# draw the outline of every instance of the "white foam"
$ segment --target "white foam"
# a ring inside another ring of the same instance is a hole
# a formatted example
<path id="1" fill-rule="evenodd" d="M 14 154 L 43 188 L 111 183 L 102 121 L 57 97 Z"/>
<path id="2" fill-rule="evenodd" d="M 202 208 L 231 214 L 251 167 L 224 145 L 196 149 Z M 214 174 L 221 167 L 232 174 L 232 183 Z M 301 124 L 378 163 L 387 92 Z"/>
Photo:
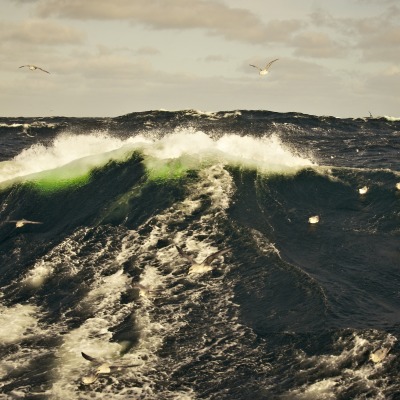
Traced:
<path id="1" fill-rule="evenodd" d="M 22 280 L 21 284 L 36 289 L 40 287 L 56 272 L 71 276 L 75 275 L 81 268 L 79 264 L 83 261 L 76 257 L 77 254 L 82 247 L 86 245 L 82 239 L 87 231 L 88 229 L 84 228 L 77 231 L 69 237 L 65 238 L 64 241 L 55 247 L 47 254 L 43 257 L 35 262 L 31 269 L 26 273 Z"/>
<path id="2" fill-rule="evenodd" d="M 29 124 L 14 123 L 10 124 L 4 123 L 0 123 L 0 127 L 10 128 L 14 128 L 21 127 L 29 126 Z"/>
<path id="3" fill-rule="evenodd" d="M 81 301 L 79 307 L 90 310 L 93 317 L 88 318 L 77 328 L 72 330 L 63 336 L 63 343 L 57 353 L 58 364 L 54 373 L 55 381 L 51 390 L 52 395 L 58 398 L 76 398 L 76 382 L 82 378 L 86 369 L 89 373 L 90 365 L 81 355 L 81 350 L 97 358 L 118 358 L 122 349 L 120 344 L 110 341 L 112 333 L 109 329 L 121 322 L 130 311 L 132 305 L 121 306 L 120 301 L 120 295 L 126 288 L 129 278 L 120 270 L 112 275 L 96 280 L 93 287 Z"/>
<path id="4" fill-rule="evenodd" d="M 383 118 L 384 118 L 388 121 L 393 122 L 400 121 L 400 117 L 388 116 L 383 116 Z"/>
<path id="5" fill-rule="evenodd" d="M 349 337 L 340 338 L 335 346 L 342 349 L 334 354 L 319 355 L 308 357 L 302 352 L 299 353 L 300 363 L 298 375 L 306 375 L 310 372 L 317 371 L 321 371 L 330 376 L 314 382 L 307 383 L 298 388 L 289 391 L 290 395 L 297 399 L 332 399 L 343 396 L 350 387 L 357 384 L 374 389 L 374 398 L 379 399 L 385 399 L 385 387 L 380 380 L 377 370 L 382 368 L 382 363 L 375 364 L 371 361 L 365 362 L 365 352 L 370 353 L 377 348 L 385 348 L 389 350 L 397 340 L 393 335 L 374 330 L 370 331 L 354 333 Z M 390 354 L 387 358 L 391 358 Z"/>
<path id="6" fill-rule="evenodd" d="M 312 161 L 293 154 L 288 147 L 286 147 L 276 135 L 266 138 L 255 138 L 251 136 L 242 137 L 235 135 L 225 135 L 217 141 L 217 148 L 224 153 L 228 162 L 252 169 L 257 169 L 263 172 L 279 172 L 294 168 L 300 168 L 314 165 Z"/>
<path id="7" fill-rule="evenodd" d="M 203 132 L 190 129 L 180 129 L 175 132 L 160 138 L 155 137 L 154 132 L 145 136 L 140 135 L 124 140 L 113 137 L 105 133 L 82 135 L 63 134 L 58 136 L 49 147 L 37 144 L 23 151 L 12 160 L 0 163 L 0 183 L 14 180 L 27 178 L 38 173 L 55 169 L 79 161 L 75 166 L 76 174 L 81 174 L 89 172 L 91 168 L 101 166 L 113 159 L 121 160 L 136 150 L 143 152 L 145 156 L 145 165 L 150 170 L 156 170 L 163 167 L 172 160 L 179 160 L 184 168 L 200 168 L 205 164 L 221 163 L 235 165 L 245 168 L 256 169 L 263 173 L 274 172 L 284 172 L 290 170 L 314 165 L 312 161 L 294 154 L 281 141 L 277 136 L 258 138 L 227 134 L 215 140 Z"/>
<path id="8" fill-rule="evenodd" d="M 38 322 L 36 316 L 38 309 L 35 305 L 24 305 L 18 304 L 8 308 L 0 304 L 0 342 L 4 344 L 14 343 L 30 336 L 38 329 Z"/>
<path id="9" fill-rule="evenodd" d="M 124 141 L 114 138 L 102 133 L 89 135 L 73 135 L 63 134 L 57 137 L 50 146 L 45 146 L 41 144 L 36 144 L 29 148 L 24 150 L 12 160 L 0 163 L 0 182 L 2 182 L 40 172 L 51 170 L 65 165 L 77 160 L 96 155 L 101 155 L 120 148 L 124 146 Z M 89 167 L 106 163 L 108 158 L 104 157 L 97 160 L 96 164 L 91 163 Z"/>

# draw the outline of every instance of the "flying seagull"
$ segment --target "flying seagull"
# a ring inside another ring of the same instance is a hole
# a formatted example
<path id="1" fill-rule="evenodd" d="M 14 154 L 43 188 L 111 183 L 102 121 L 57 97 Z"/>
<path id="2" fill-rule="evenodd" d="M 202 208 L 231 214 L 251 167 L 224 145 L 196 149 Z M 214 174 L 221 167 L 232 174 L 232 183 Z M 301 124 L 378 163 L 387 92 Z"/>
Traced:
<path id="1" fill-rule="evenodd" d="M 92 357 L 83 352 L 81 352 L 82 357 L 91 362 L 96 368 L 95 372 L 88 376 L 82 377 L 82 382 L 85 384 L 92 384 L 97 380 L 99 375 L 109 374 L 115 371 L 118 371 L 123 369 L 141 365 L 142 364 L 137 364 L 127 365 L 115 363 L 113 364 L 109 363 L 109 362 Z"/>
<path id="2" fill-rule="evenodd" d="M 20 219 L 22 220 L 9 220 L 5 222 L 15 223 L 16 228 L 20 228 L 24 226 L 26 224 L 42 224 L 42 222 L 36 221 L 32 221 L 24 219 Z"/>
<path id="3" fill-rule="evenodd" d="M 41 68 L 34 65 L 24 65 L 19 67 L 20 68 L 27 67 L 31 70 L 33 71 L 36 70 L 40 70 L 46 73 L 50 74 L 51 73 Z"/>
<path id="4" fill-rule="evenodd" d="M 193 274 L 207 272 L 213 269 L 211 265 L 214 260 L 220 256 L 230 251 L 233 248 L 229 247 L 214 253 L 207 257 L 203 262 L 199 263 L 196 262 L 193 257 L 185 253 L 179 246 L 175 245 L 178 251 L 181 256 L 189 261 L 191 265 L 189 269 L 189 274 Z"/>
<path id="5" fill-rule="evenodd" d="M 248 64 L 251 66 L 258 69 L 260 71 L 259 73 L 260 75 L 264 75 L 268 74 L 269 70 L 270 67 L 272 63 L 279 60 L 280 59 L 276 59 L 269 62 L 264 69 L 261 68 L 255 65 L 251 64 Z"/>

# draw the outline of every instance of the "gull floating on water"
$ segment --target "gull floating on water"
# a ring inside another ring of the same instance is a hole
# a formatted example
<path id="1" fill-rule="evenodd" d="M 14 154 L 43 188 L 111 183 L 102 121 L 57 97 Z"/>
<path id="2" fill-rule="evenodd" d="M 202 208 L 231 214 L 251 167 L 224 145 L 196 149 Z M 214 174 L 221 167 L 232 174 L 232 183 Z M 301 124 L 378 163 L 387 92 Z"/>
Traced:
<path id="1" fill-rule="evenodd" d="M 36 70 L 40 70 L 46 73 L 50 74 L 51 73 L 41 68 L 34 65 L 24 65 L 19 67 L 20 68 L 26 67 L 33 71 Z"/>
<path id="2" fill-rule="evenodd" d="M 211 265 L 215 259 L 232 250 L 232 248 L 230 247 L 224 249 L 216 252 L 207 257 L 203 262 L 199 263 L 196 262 L 193 257 L 185 253 L 179 246 L 175 245 L 178 251 L 181 256 L 189 261 L 191 265 L 188 274 L 204 273 L 212 270 L 213 268 Z"/>
<path id="3" fill-rule="evenodd" d="M 255 65 L 251 64 L 248 64 L 251 66 L 258 69 L 260 75 L 264 75 L 268 74 L 271 64 L 279 60 L 280 59 L 276 59 L 269 62 L 264 69 L 261 68 Z"/>
<path id="4" fill-rule="evenodd" d="M 320 218 L 318 215 L 313 216 L 309 217 L 308 222 L 311 224 L 317 224 L 319 222 Z"/>
<path id="5" fill-rule="evenodd" d="M 381 348 L 371 353 L 370 352 L 369 360 L 370 360 L 375 363 L 377 363 L 381 362 L 385 359 L 388 354 L 390 350 L 389 348 Z"/>
<path id="6" fill-rule="evenodd" d="M 42 222 L 36 221 L 32 221 L 24 219 L 20 219 L 22 220 L 13 220 L 5 221 L 11 223 L 15 223 L 16 228 L 18 228 L 22 227 L 26 224 L 42 224 Z"/>
<path id="7" fill-rule="evenodd" d="M 366 194 L 368 192 L 368 188 L 369 187 L 365 186 L 363 187 L 358 190 L 360 195 Z"/>
<path id="8" fill-rule="evenodd" d="M 83 377 L 81 381 L 85 384 L 89 384 L 93 383 L 98 379 L 99 375 L 109 374 L 115 371 L 118 371 L 123 369 L 138 366 L 142 364 L 136 364 L 126 365 L 118 363 L 110 363 L 106 361 L 94 358 L 90 356 L 85 353 L 81 352 L 82 357 L 89 361 L 96 366 L 95 372 L 88 376 Z"/>

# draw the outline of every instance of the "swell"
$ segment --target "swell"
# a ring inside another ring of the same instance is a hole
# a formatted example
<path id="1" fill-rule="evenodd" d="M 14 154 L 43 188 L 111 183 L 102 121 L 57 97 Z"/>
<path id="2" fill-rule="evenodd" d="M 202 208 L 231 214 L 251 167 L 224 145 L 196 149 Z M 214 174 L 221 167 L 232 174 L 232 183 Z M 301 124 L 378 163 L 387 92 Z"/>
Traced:
<path id="1" fill-rule="evenodd" d="M 36 395 L 57 398 L 114 398 L 177 399 L 280 398 L 383 397 L 398 392 L 395 336 L 398 332 L 397 280 L 399 219 L 396 169 L 321 167 L 294 141 L 283 140 L 284 134 L 255 137 L 227 133 L 208 135 L 195 129 L 184 128 L 169 134 L 119 138 L 90 133 L 88 143 L 100 144 L 93 153 L 78 152 L 65 162 L 53 164 L 75 136 L 70 133 L 39 148 L 28 147 L 23 156 L 26 168 L 12 181 L 3 186 L 0 196 L 3 222 L 0 228 L 1 337 L 6 339 L 0 348 L 3 392 L 16 396 Z M 90 372 L 90 365 L 80 356 L 80 351 L 141 365 L 102 379 L 89 387 L 82 384 L 81 377 Z M 187 275 L 188 265 L 176 252 L 175 243 L 200 260 L 226 246 L 234 247 L 210 274 L 195 279 Z M 190 116 L 214 123 L 214 119 L 235 120 L 242 118 L 265 121 L 263 112 L 250 114 Z M 368 361 L 368 353 L 383 345 L 393 350 L 385 363 L 377 367 Z M 18 229 L 7 220 L 23 217 L 44 222 Z M 139 282 L 157 291 L 143 298 L 133 284 Z M 322 216 L 319 225 L 311 227 L 306 219 L 315 214 Z M 43 156 L 39 172 L 30 170 L 38 153 Z M 317 127 L 322 119 L 304 118 L 307 128 Z M 12 336 L 5 331 L 12 315 L 16 324 Z M 68 172 L 73 179 L 61 184 L 60 171 Z M 286 115 L 284 124 L 303 118 L 298 115 Z M 358 187 L 368 185 L 368 194 L 359 196 Z M 175 116 L 168 114 L 170 124 Z M 350 127 L 355 121 L 344 121 Z M 78 176 L 88 177 L 76 182 Z"/>
<path id="2" fill-rule="evenodd" d="M 326 327 L 341 327 L 354 326 L 360 328 L 379 327 L 384 329 L 397 322 L 396 311 L 400 304 L 396 296 L 387 295 L 395 292 L 398 257 L 399 215 L 398 206 L 399 194 L 395 187 L 397 176 L 390 171 L 367 171 L 340 169 L 319 170 L 305 169 L 292 176 L 277 175 L 269 178 L 251 173 L 236 173 L 235 183 L 240 186 L 230 211 L 231 217 L 250 229 L 255 229 L 274 244 L 283 260 L 299 272 L 299 277 L 294 281 L 306 280 L 326 306 L 327 314 L 315 319 L 319 324 L 323 320 Z M 320 223 L 313 225 L 308 224 L 308 217 L 316 214 L 320 216 Z M 359 195 L 358 188 L 367 184 L 369 188 L 367 195 Z M 304 315 L 300 312 L 299 320 Z"/>

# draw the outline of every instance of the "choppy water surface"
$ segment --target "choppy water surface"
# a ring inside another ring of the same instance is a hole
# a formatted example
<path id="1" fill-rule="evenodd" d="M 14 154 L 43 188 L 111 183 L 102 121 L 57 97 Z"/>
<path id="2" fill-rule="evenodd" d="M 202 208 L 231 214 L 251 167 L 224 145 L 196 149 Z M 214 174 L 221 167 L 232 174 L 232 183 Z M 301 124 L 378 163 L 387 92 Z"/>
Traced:
<path id="1" fill-rule="evenodd" d="M 0 118 L 0 286 L 0 391 L 5 398 L 66 399 L 400 399 L 399 371 L 400 299 L 400 189 L 400 121 L 395 118 L 343 119 L 261 111 L 243 111 L 211 113 L 154 111 L 107 119 L 44 118 L 40 119 Z M 212 253 L 231 246 L 232 250 L 214 262 L 212 271 L 188 275 L 189 262 L 178 254 L 176 244 L 199 263 Z M 92 384 L 85 381 L 98 367 L 82 357 L 81 352 L 121 367 L 99 376 Z M 39 222 L 17 228 L 14 221 L 22 219 Z M 319 215 L 319 224 L 308 224 L 309 216 Z M 369 191 L 361 195 L 358 189 L 366 185 Z"/>

